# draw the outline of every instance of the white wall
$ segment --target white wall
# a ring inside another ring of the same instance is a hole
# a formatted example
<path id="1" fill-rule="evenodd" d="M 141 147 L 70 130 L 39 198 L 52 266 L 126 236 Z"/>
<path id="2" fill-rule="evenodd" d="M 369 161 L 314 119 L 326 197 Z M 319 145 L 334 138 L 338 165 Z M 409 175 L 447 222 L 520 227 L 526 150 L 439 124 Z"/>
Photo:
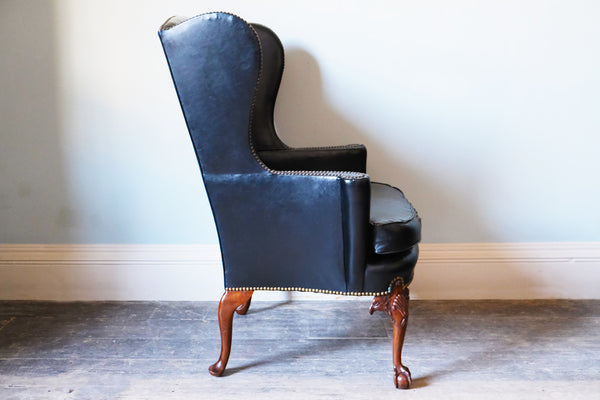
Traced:
<path id="1" fill-rule="evenodd" d="M 293 146 L 363 142 L 369 147 L 369 169 L 373 178 L 401 186 L 424 218 L 424 242 L 491 242 L 600 241 L 599 129 L 600 125 L 600 3 L 593 1 L 366 1 L 323 2 L 223 1 L 37 1 L 3 0 L 0 9 L 0 243 L 217 243 L 216 235 L 197 165 L 155 30 L 170 14 L 192 15 L 209 10 L 226 10 L 273 28 L 287 48 L 286 71 L 276 114 L 281 136 Z"/>

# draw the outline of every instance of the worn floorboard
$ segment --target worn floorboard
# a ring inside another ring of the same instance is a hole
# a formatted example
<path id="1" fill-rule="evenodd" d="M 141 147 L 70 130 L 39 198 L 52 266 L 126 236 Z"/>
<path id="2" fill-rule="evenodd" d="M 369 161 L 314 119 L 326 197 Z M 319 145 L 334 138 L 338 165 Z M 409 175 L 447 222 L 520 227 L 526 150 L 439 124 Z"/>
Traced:
<path id="1" fill-rule="evenodd" d="M 394 397 L 409 399 L 600 399 L 600 301 L 566 301 L 413 301 L 403 359 L 412 371 L 414 382 L 412 390 L 400 391 L 393 388 L 391 361 L 392 323 L 384 313 L 368 314 L 369 303 L 364 301 L 295 301 L 280 303 L 254 302 L 247 316 L 235 316 L 232 353 L 225 376 L 221 378 L 210 377 L 206 369 L 218 356 L 220 346 L 215 302 L 97 302 L 75 303 L 31 302 L 0 302 L 0 399 L 227 399 L 240 397 L 267 399 L 376 399 Z"/>

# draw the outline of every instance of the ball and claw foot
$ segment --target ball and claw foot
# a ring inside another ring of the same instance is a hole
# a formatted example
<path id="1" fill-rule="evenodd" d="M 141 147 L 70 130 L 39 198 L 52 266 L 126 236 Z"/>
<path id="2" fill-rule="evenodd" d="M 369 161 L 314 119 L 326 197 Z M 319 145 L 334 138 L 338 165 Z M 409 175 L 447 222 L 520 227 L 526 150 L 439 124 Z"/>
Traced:
<path id="1" fill-rule="evenodd" d="M 409 389 L 412 383 L 411 373 L 407 367 L 403 366 L 399 368 L 395 367 L 394 370 L 395 373 L 394 380 L 395 387 L 399 389 Z"/>
<path id="2" fill-rule="evenodd" d="M 412 382 L 411 375 L 409 369 L 402 364 L 402 351 L 408 318 L 409 312 L 408 308 L 409 300 L 409 292 L 408 287 L 404 285 L 401 278 L 391 285 L 390 292 L 384 295 L 375 297 L 369 311 L 371 315 L 375 311 L 382 311 L 387 313 L 391 317 L 394 326 L 393 333 L 393 349 L 394 383 L 396 388 L 401 389 L 408 389 Z"/>

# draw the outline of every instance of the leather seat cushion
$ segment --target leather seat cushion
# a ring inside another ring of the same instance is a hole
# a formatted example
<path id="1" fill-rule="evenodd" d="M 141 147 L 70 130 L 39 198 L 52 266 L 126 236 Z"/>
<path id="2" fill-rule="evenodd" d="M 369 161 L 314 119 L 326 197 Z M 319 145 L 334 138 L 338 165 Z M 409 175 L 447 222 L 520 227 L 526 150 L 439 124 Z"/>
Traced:
<path id="1" fill-rule="evenodd" d="M 404 195 L 401 190 L 386 184 L 371 182 L 371 189 L 370 224 L 371 228 L 372 248 L 376 254 L 386 254 L 402 252 L 409 249 L 420 241 L 421 233 L 421 221 L 416 211 Z"/>
<path id="2" fill-rule="evenodd" d="M 405 285 L 410 284 L 413 278 L 414 270 L 418 258 L 419 250 L 417 244 L 404 252 L 396 253 L 385 255 L 372 254 L 368 257 L 364 280 L 364 292 L 381 292 L 386 291 L 393 280 L 401 277 Z"/>

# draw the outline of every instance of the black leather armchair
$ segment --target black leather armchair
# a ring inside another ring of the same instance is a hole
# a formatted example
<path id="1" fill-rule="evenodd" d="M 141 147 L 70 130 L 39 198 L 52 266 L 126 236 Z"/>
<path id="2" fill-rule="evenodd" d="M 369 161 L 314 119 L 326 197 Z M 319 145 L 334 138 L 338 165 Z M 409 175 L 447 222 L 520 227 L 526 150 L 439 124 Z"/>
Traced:
<path id="1" fill-rule="evenodd" d="M 408 288 L 417 259 L 421 225 L 420 218 L 400 190 L 388 185 L 371 182 L 366 172 L 366 148 L 361 145 L 309 148 L 289 148 L 276 135 L 273 119 L 274 106 L 283 70 L 283 48 L 278 38 L 270 29 L 258 24 L 249 24 L 237 16 L 225 13 L 207 13 L 188 19 L 172 17 L 162 25 L 159 34 L 198 160 L 217 228 L 223 261 L 225 292 L 218 307 L 222 346 L 220 359 L 208 369 L 213 375 L 220 376 L 226 367 L 231 345 L 231 328 L 234 311 L 245 315 L 254 290 L 304 291 L 335 294 L 376 296 L 369 311 L 387 311 L 394 322 L 393 355 L 396 387 L 407 388 L 411 383 L 410 371 L 401 364 L 401 353 L 408 314 Z"/>

